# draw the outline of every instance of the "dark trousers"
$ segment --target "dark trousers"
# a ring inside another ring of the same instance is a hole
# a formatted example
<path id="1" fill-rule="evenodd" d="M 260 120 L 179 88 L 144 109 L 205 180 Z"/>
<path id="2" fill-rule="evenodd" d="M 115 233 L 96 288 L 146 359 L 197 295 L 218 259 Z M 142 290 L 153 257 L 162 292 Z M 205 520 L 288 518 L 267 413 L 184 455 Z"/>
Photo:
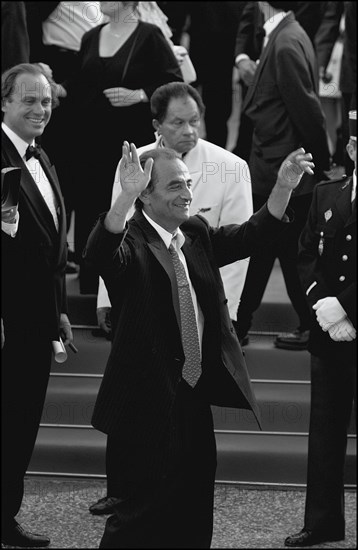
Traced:
<path id="1" fill-rule="evenodd" d="M 202 87 L 202 95 L 203 101 L 206 107 L 205 112 L 205 118 L 206 140 L 219 146 L 225 149 L 228 135 L 228 128 L 227 124 L 231 114 L 232 108 L 232 65 L 226 67 L 224 63 L 220 71 L 222 75 L 213 77 L 212 73 L 203 77 L 200 83 Z"/>
<path id="2" fill-rule="evenodd" d="M 279 259 L 285 282 L 288 295 L 299 319 L 300 330 L 307 330 L 310 325 L 310 313 L 302 286 L 299 277 L 297 267 L 298 243 L 299 237 L 306 222 L 312 198 L 311 194 L 291 198 L 290 206 L 294 212 L 294 220 L 285 231 L 280 239 L 272 246 L 268 246 L 251 256 L 237 316 L 237 330 L 239 338 L 244 338 L 251 326 L 253 313 L 260 306 L 276 257 Z M 254 211 L 258 211 L 268 198 L 253 195 Z"/>
<path id="3" fill-rule="evenodd" d="M 252 140 L 254 127 L 252 122 L 250 118 L 242 111 L 242 105 L 244 104 L 244 100 L 248 90 L 247 86 L 242 82 L 240 83 L 241 89 L 241 94 L 242 100 L 239 126 L 237 140 L 232 152 L 243 159 L 248 163 L 250 158 L 251 151 L 252 145 Z"/>
<path id="4" fill-rule="evenodd" d="M 51 362 L 51 344 L 48 338 L 44 339 L 34 331 L 8 331 L 5 323 L 5 344 L 2 350 L 2 412 L 1 416 L 2 430 L 2 521 L 3 528 L 10 528 L 14 523 L 14 519 L 20 509 L 23 496 L 23 485 L 24 477 L 30 461 L 36 439 L 46 394 Z"/>
<path id="5" fill-rule="evenodd" d="M 197 74 L 197 81 L 192 85 L 201 87 L 201 93 L 205 108 L 205 120 L 206 140 L 225 148 L 228 135 L 228 128 L 227 124 L 232 110 L 232 97 L 233 91 L 232 80 L 235 37 L 232 32 L 223 33 L 199 34 L 191 36 L 190 51 L 191 58 Z"/>
<path id="6" fill-rule="evenodd" d="M 75 257 L 76 261 L 80 266 L 79 280 L 80 284 L 80 292 L 83 294 L 93 294 L 97 293 L 98 287 L 98 273 L 82 259 L 82 254 L 85 247 L 90 233 L 97 221 L 100 214 L 109 210 L 111 203 L 111 196 L 115 174 L 118 162 L 118 158 L 112 159 L 107 159 L 106 162 L 96 162 L 96 159 L 87 158 L 87 160 L 81 157 L 73 168 L 74 182 L 76 187 L 75 200 Z M 83 157 L 86 155 L 83 151 Z"/>
<path id="7" fill-rule="evenodd" d="M 326 358 L 311 356 L 311 402 L 308 459 L 307 486 L 305 517 L 305 528 L 315 531 L 342 533 L 343 539 L 345 526 L 344 513 L 344 469 L 347 441 L 347 433 L 351 415 L 353 401 L 356 397 L 356 366 L 353 361 L 346 362 L 342 357 L 330 357 Z"/>
<path id="8" fill-rule="evenodd" d="M 213 526 L 213 507 L 216 464 L 216 446 L 210 406 L 199 399 L 195 390 L 182 381 L 179 386 L 173 413 L 170 432 L 165 441 L 153 441 L 150 449 L 135 447 L 123 450 L 110 435 L 108 451 L 112 453 L 112 464 L 117 463 L 117 481 L 112 478 L 112 489 L 121 500 L 116 506 L 116 513 L 108 518 L 99 548 L 210 548 Z"/>

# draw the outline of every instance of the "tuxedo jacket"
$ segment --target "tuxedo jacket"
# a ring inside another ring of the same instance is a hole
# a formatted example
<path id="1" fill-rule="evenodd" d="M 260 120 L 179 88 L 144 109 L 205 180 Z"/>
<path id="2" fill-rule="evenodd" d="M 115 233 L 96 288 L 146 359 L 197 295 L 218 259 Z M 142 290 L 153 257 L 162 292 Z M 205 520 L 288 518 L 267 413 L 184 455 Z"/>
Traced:
<path id="1" fill-rule="evenodd" d="M 49 173 L 49 179 L 58 203 L 57 211 L 59 223 L 59 231 L 57 231 L 51 214 L 31 174 L 11 141 L 2 130 L 2 168 L 11 166 L 22 168 L 18 211 L 20 216 L 17 234 L 14 238 L 2 231 L 2 314 L 5 329 L 21 330 L 33 330 L 52 339 L 58 339 L 60 313 L 67 313 L 65 274 L 67 255 L 66 226 L 65 208 L 56 172 L 43 150 L 42 154 Z"/>
<path id="2" fill-rule="evenodd" d="M 252 149 L 249 164 L 254 195 L 268 196 L 276 181 L 277 173 L 281 163 L 290 152 L 302 146 L 313 155 L 315 166 L 315 177 L 305 174 L 292 195 L 305 194 L 312 191 L 313 183 L 323 178 L 319 175 L 330 166 L 324 115 L 317 94 L 317 70 L 314 51 L 309 37 L 296 20 L 294 13 L 290 12 L 271 33 L 267 44 L 261 55 L 252 85 L 248 88 L 243 107 L 245 114 L 252 120 L 254 127 Z"/>
<path id="3" fill-rule="evenodd" d="M 95 428 L 121 439 L 124 445 L 130 441 L 133 445 L 161 439 L 169 428 L 171 414 L 178 384 L 181 380 L 184 355 L 180 332 L 179 298 L 174 270 L 170 254 L 161 238 L 139 211 L 129 221 L 125 233 L 113 234 L 105 230 L 102 217 L 90 234 L 84 254 L 86 260 L 96 267 L 105 282 L 112 305 L 113 344 L 95 406 L 92 422 Z M 210 404 L 251 409 L 258 419 L 259 412 L 239 343 L 230 319 L 219 268 L 241 258 L 248 257 L 254 248 L 264 247 L 281 233 L 286 224 L 269 215 L 266 205 L 243 224 L 212 228 L 202 216 L 193 216 L 180 227 L 186 239 L 182 249 L 185 256 L 190 277 L 205 319 L 202 343 L 202 375 L 194 391 Z"/>
<path id="4" fill-rule="evenodd" d="M 344 177 L 343 179 L 320 183 L 315 188 L 311 207 L 307 223 L 302 233 L 299 244 L 298 268 L 302 283 L 307 296 L 308 302 L 311 308 L 320 299 L 329 296 L 337 297 L 353 325 L 357 327 L 356 295 L 357 287 L 357 259 L 356 206 L 352 207 L 351 199 L 352 187 L 352 177 Z M 317 321 L 315 311 L 312 309 L 312 326 L 309 349 L 316 356 L 336 354 L 341 357 L 353 358 L 356 354 L 357 339 L 352 342 L 333 342 L 328 333 L 323 331 Z"/>

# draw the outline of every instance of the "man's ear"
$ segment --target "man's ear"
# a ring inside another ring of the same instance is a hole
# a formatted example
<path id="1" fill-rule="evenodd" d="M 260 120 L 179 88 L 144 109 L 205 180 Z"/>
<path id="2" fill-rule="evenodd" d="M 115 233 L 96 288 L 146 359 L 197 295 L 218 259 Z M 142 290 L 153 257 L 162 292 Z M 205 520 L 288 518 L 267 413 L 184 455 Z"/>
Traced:
<path id="1" fill-rule="evenodd" d="M 347 143 L 346 148 L 347 152 L 350 158 L 353 162 L 356 162 L 356 144 L 354 145 L 351 141 L 351 140 Z"/>
<path id="2" fill-rule="evenodd" d="M 153 119 L 152 122 L 152 124 L 154 128 L 160 136 L 160 124 L 158 120 L 157 119 Z"/>
<path id="3" fill-rule="evenodd" d="M 3 99 L 2 99 L 1 104 L 1 108 L 2 112 L 5 112 L 3 113 L 7 112 L 7 110 L 6 106 L 7 100 Z"/>
<path id="4" fill-rule="evenodd" d="M 138 197 L 142 202 L 144 204 L 148 204 L 149 202 L 149 198 L 150 192 L 147 187 L 146 189 L 143 190 Z"/>

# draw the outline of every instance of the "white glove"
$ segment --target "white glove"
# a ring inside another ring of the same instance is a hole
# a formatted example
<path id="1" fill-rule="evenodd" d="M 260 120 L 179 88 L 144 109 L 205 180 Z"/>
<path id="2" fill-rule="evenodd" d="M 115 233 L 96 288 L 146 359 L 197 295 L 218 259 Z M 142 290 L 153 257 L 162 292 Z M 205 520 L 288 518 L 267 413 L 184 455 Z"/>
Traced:
<path id="1" fill-rule="evenodd" d="M 327 297 L 317 301 L 313 306 L 313 308 L 316 312 L 317 320 L 323 330 L 326 331 L 333 325 L 341 321 L 347 316 L 345 311 L 336 297 Z"/>
<path id="2" fill-rule="evenodd" d="M 356 330 L 348 318 L 346 317 L 345 319 L 331 326 L 329 330 L 329 334 L 333 341 L 353 341 L 356 337 Z"/>

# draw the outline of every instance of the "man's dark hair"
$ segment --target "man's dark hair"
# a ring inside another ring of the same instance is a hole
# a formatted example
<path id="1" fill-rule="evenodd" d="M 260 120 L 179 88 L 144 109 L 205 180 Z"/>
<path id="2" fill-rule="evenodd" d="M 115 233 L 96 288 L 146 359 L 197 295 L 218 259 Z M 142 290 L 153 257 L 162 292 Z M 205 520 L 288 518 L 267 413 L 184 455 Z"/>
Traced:
<path id="1" fill-rule="evenodd" d="M 14 92 L 15 82 L 17 77 L 23 74 L 30 74 L 35 76 L 39 75 L 43 75 L 47 80 L 51 89 L 52 107 L 53 108 L 59 105 L 58 96 L 55 83 L 48 74 L 45 73 L 41 66 L 35 63 L 33 64 L 27 63 L 23 63 L 14 66 L 7 70 L 2 74 L 1 93 L 2 102 L 7 101 L 11 101 L 11 97 Z"/>
<path id="2" fill-rule="evenodd" d="M 140 155 L 139 159 L 141 167 L 144 169 L 145 164 L 148 159 L 151 158 L 154 160 L 151 174 L 151 178 L 146 188 L 150 193 L 153 189 L 158 179 L 158 175 L 157 171 L 156 164 L 159 159 L 172 160 L 177 159 L 181 160 L 181 156 L 175 150 L 168 148 L 163 147 L 163 148 L 152 149 L 144 152 Z M 138 197 L 135 202 L 135 206 L 136 210 L 142 210 L 143 204 L 140 198 Z"/>
<path id="3" fill-rule="evenodd" d="M 201 97 L 197 90 L 188 84 L 183 82 L 171 82 L 157 88 L 151 97 L 150 103 L 152 116 L 160 123 L 162 123 L 166 116 L 169 102 L 173 98 L 185 98 L 189 96 L 192 97 L 198 106 L 201 117 L 205 111 L 205 107 Z"/>

